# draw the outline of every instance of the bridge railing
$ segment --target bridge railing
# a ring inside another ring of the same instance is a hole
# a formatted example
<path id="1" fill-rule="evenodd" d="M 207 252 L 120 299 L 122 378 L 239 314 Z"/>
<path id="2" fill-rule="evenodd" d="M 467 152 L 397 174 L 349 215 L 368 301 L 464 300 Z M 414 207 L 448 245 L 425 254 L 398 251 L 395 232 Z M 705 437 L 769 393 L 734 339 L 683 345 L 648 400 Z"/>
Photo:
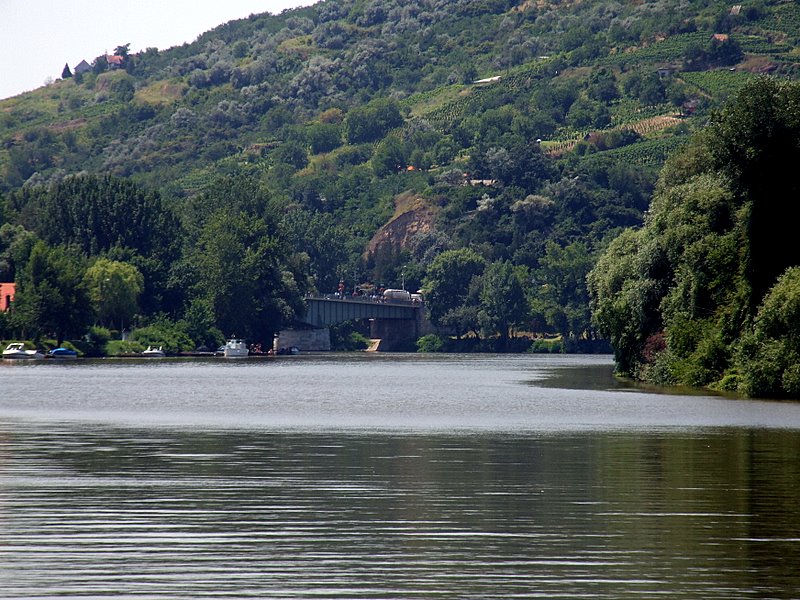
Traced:
<path id="1" fill-rule="evenodd" d="M 420 307 L 424 305 L 424 301 L 417 299 L 406 300 L 393 298 L 387 298 L 377 295 L 353 295 L 334 293 L 329 294 L 315 295 L 307 295 L 305 300 L 327 300 L 364 303 L 386 305 L 393 305 L 411 307 Z"/>

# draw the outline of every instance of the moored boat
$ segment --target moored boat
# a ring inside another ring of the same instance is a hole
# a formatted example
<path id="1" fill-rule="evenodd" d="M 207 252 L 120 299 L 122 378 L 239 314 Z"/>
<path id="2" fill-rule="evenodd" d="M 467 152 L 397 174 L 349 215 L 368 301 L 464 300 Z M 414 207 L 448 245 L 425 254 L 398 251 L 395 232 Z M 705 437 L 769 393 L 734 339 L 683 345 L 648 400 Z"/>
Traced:
<path id="1" fill-rule="evenodd" d="M 165 352 L 163 351 L 163 347 L 148 346 L 142 353 L 142 356 L 147 357 L 156 358 L 165 357 Z"/>
<path id="2" fill-rule="evenodd" d="M 249 350 L 244 340 L 240 338 L 229 338 L 224 347 L 223 356 L 227 358 L 232 358 L 247 357 L 249 354 Z"/>
<path id="3" fill-rule="evenodd" d="M 37 350 L 32 350 L 26 349 L 24 343 L 20 342 L 12 342 L 3 350 L 2 357 L 5 359 L 39 359 L 44 358 L 43 354 Z"/>
<path id="4" fill-rule="evenodd" d="M 70 359 L 77 358 L 78 354 L 77 351 L 68 348 L 61 347 L 55 348 L 47 352 L 46 357 L 47 358 Z"/>

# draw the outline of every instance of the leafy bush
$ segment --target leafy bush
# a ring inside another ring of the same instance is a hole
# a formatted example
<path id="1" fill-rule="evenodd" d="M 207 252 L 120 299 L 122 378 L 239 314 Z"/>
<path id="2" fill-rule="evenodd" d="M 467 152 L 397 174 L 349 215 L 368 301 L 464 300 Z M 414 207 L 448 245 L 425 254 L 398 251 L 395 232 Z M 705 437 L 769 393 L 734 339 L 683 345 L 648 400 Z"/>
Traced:
<path id="1" fill-rule="evenodd" d="M 194 346 L 193 342 L 186 331 L 186 327 L 184 323 L 174 323 L 166 319 L 160 319 L 151 325 L 144 327 L 134 329 L 131 333 L 130 338 L 132 342 L 138 342 L 141 346 L 146 346 L 150 345 L 163 347 L 164 351 L 170 353 L 174 353 L 193 350 Z"/>
<path id="2" fill-rule="evenodd" d="M 440 336 L 436 334 L 428 334 L 419 338 L 416 343 L 418 352 L 422 353 L 443 352 L 445 345 L 445 340 Z"/>
<path id="3" fill-rule="evenodd" d="M 105 347 L 105 354 L 108 356 L 118 356 L 139 354 L 147 347 L 136 341 L 110 340 Z"/>
<path id="4" fill-rule="evenodd" d="M 363 350 L 369 347 L 370 341 L 368 337 L 358 328 L 365 326 L 354 321 L 350 321 L 334 326 L 330 327 L 331 349 L 339 351 L 350 351 Z"/>
<path id="5" fill-rule="evenodd" d="M 555 354 L 563 352 L 563 340 L 560 338 L 553 338 L 547 339 L 545 338 L 535 339 L 532 343 L 529 350 L 530 353 L 546 353 Z"/>

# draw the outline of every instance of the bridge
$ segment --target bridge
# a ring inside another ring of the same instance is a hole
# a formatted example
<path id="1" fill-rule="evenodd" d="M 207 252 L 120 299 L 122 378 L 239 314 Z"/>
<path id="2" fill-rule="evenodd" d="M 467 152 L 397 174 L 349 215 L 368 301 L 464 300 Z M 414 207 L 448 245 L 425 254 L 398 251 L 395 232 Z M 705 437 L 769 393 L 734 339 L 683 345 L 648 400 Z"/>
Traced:
<path id="1" fill-rule="evenodd" d="M 363 319 L 394 320 L 407 320 L 416 321 L 422 311 L 422 303 L 396 300 L 374 300 L 368 297 L 359 296 L 351 297 L 322 296 L 306 298 L 307 310 L 306 315 L 301 319 L 304 323 L 317 327 L 327 327 L 347 321 Z"/>
<path id="2" fill-rule="evenodd" d="M 276 344 L 285 347 L 296 346 L 303 350 L 330 350 L 330 327 L 343 322 L 366 319 L 370 321 L 370 338 L 381 340 L 378 349 L 389 350 L 407 347 L 410 342 L 418 338 L 429 326 L 422 303 L 417 301 L 364 297 L 366 296 L 341 297 L 334 294 L 330 295 L 306 298 L 307 312 L 299 320 L 307 329 L 286 330 L 279 332 Z"/>

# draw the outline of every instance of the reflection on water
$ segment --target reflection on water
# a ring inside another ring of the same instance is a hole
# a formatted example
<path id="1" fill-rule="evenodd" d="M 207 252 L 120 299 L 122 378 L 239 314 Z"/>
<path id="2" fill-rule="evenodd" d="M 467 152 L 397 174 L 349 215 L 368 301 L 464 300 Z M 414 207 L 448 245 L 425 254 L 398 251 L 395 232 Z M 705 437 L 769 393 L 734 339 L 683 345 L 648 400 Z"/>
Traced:
<path id="1" fill-rule="evenodd" d="M 726 399 L 657 396 L 605 390 L 592 395 L 528 384 L 570 364 L 569 360 L 531 367 L 522 360 L 294 361 L 228 366 L 184 364 L 15 369 L 0 372 L 0 586 L 2 598 L 444 598 L 794 598 L 800 588 L 800 505 L 795 498 L 800 485 L 800 431 L 794 405 L 735 401 L 724 417 L 703 417 L 697 408 L 688 427 L 676 412 L 694 404 L 718 413 Z M 639 399 L 654 413 L 648 423 L 641 415 L 625 420 L 618 413 Z M 767 427 L 741 427 L 735 422 L 763 409 Z M 35 397 L 28 406 L 4 395 L 27 387 Z M 396 406 L 407 396 L 392 389 L 402 383 L 425 397 Z M 63 403 L 38 394 L 58 380 Z M 336 404 L 305 395 L 325 388 Z M 148 419 L 131 409 L 131 404 L 158 417 Z M 545 426 L 531 427 L 538 413 L 547 419 Z M 174 403 L 161 396 L 163 386 L 170 386 Z M 485 417 L 492 427 L 469 427 Z M 458 427 L 444 428 L 444 419 L 455 419 Z M 513 418 L 500 419 L 496 403 Z M 359 377 L 371 383 L 353 390 Z M 782 415 L 785 427 L 770 425 Z M 610 412 L 601 422 L 599 405 Z M 459 413 L 459 404 L 478 414 Z M 435 379 L 448 385 L 436 392 Z"/>

